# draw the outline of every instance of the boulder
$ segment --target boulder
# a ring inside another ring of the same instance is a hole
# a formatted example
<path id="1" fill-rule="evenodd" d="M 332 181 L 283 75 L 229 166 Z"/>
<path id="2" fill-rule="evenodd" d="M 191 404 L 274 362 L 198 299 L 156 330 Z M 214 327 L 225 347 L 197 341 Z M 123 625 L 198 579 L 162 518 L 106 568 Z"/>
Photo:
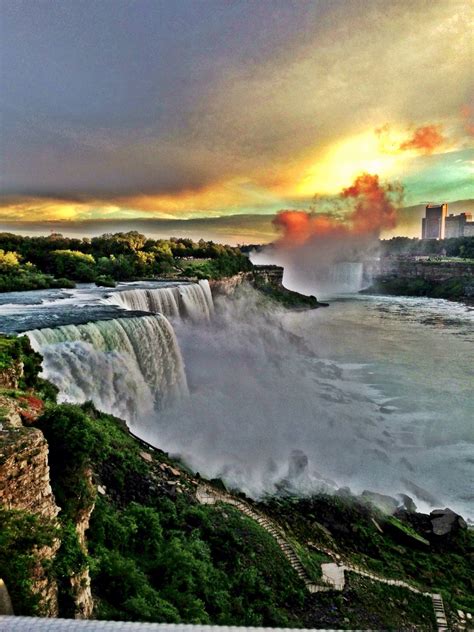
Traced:
<path id="1" fill-rule="evenodd" d="M 386 513 L 393 514 L 396 510 L 399 504 L 397 500 L 390 496 L 374 492 L 368 490 L 364 490 L 361 495 L 362 499 L 374 506 L 380 510 Z"/>
<path id="2" fill-rule="evenodd" d="M 450 509 L 446 508 L 444 509 L 439 509 L 435 510 L 430 513 L 430 518 L 432 526 L 432 530 L 434 534 L 441 537 L 449 535 L 462 529 L 466 529 L 467 525 L 463 518 Z"/>
<path id="3" fill-rule="evenodd" d="M 399 493 L 398 496 L 400 498 L 401 502 L 401 508 L 406 510 L 409 513 L 415 513 L 417 509 L 417 507 L 415 503 L 411 497 L 403 493 Z"/>

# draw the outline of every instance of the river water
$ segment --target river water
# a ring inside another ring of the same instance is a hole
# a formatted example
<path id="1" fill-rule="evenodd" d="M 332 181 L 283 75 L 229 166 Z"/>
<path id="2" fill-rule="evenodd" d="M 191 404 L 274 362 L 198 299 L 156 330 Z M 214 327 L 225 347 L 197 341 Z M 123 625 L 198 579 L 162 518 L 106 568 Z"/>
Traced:
<path id="1" fill-rule="evenodd" d="M 138 435 L 184 459 L 193 468 L 208 476 L 217 476 L 255 496 L 284 489 L 302 494 L 348 486 L 356 493 L 366 489 L 389 494 L 408 493 L 422 510 L 446 505 L 474 519 L 473 475 L 474 471 L 474 310 L 464 305 L 441 300 L 398 297 L 350 296 L 332 299 L 330 308 L 291 313 L 264 307 L 254 290 L 243 291 L 233 300 L 222 298 L 212 303 L 206 284 L 176 290 L 176 284 L 123 284 L 114 291 L 85 286 L 75 290 L 0 294 L 0 331 L 28 332 L 33 344 L 45 355 L 44 373 L 60 387 L 62 401 L 93 400 L 98 407 L 126 418 Z M 159 306 L 170 312 L 162 316 L 150 316 Z M 174 397 L 157 396 L 156 389 L 168 390 Z M 97 379 L 87 379 L 89 365 Z"/>

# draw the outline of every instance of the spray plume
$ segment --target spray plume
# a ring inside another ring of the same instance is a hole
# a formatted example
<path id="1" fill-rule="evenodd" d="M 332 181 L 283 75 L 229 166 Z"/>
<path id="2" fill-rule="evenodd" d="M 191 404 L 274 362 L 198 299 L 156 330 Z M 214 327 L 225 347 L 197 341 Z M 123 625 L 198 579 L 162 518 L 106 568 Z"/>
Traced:
<path id="1" fill-rule="evenodd" d="M 257 264 L 276 264 L 285 267 L 284 283 L 287 288 L 319 297 L 361 290 L 364 283 L 362 262 L 376 252 L 381 231 L 393 229 L 397 222 L 397 210 L 402 201 L 403 189 L 399 183 L 381 183 L 377 174 L 361 173 L 349 187 L 345 188 L 334 198 L 316 198 L 311 212 L 300 210 L 285 210 L 278 213 L 273 223 L 281 233 L 281 237 L 263 251 L 252 254 L 252 261 Z"/>
<path id="2" fill-rule="evenodd" d="M 342 190 L 336 199 L 331 202 L 331 213 L 317 213 L 298 210 L 286 210 L 279 212 L 273 222 L 276 228 L 283 232 L 282 237 L 278 240 L 277 245 L 282 246 L 300 245 L 313 238 L 344 238 L 363 235 L 378 236 L 381 230 L 395 228 L 397 221 L 397 207 L 402 195 L 401 185 L 389 183 L 384 185 L 380 183 L 378 175 L 374 174 L 363 173 L 356 178 L 352 185 Z M 345 215 L 345 222 L 337 218 Z"/>

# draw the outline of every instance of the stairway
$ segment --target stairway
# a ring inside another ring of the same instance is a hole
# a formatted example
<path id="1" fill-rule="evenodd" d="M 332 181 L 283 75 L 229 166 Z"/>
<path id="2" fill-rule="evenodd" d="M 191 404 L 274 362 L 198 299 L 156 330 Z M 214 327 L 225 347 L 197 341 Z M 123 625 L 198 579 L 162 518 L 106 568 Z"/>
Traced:
<path id="1" fill-rule="evenodd" d="M 441 595 L 422 591 L 404 581 L 388 579 L 372 573 L 356 566 L 346 565 L 339 562 L 321 564 L 322 574 L 321 584 L 314 583 L 309 577 L 292 545 L 285 539 L 280 528 L 271 521 L 268 517 L 252 508 L 248 503 L 207 486 L 201 485 L 196 492 L 196 499 L 202 504 L 214 504 L 221 502 L 234 506 L 244 514 L 254 520 L 275 539 L 289 563 L 303 582 L 310 593 L 332 591 L 343 591 L 345 584 L 345 571 L 351 572 L 385 584 L 403 587 L 414 593 L 423 595 L 431 598 L 436 618 L 438 632 L 448 632 L 447 620 Z M 325 548 L 318 547 L 313 543 L 312 545 L 331 557 L 340 560 L 339 556 Z"/>
<path id="2" fill-rule="evenodd" d="M 431 596 L 435 613 L 438 630 L 441 632 L 447 631 L 448 627 L 447 620 L 445 612 L 444 605 L 442 598 L 440 594 L 432 594 Z"/>

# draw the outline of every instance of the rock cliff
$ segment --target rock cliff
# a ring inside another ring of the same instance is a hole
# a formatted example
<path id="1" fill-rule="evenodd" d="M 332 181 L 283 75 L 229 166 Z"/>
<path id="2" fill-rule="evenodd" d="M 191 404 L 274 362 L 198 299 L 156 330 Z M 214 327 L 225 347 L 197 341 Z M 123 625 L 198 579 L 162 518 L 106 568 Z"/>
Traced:
<path id="1" fill-rule="evenodd" d="M 48 445 L 42 432 L 38 429 L 23 426 L 17 403 L 2 395 L 0 402 L 2 417 L 0 435 L 1 440 L 0 459 L 0 507 L 9 510 L 18 510 L 41 516 L 46 519 L 54 526 L 60 509 L 56 504 L 51 488 L 48 458 Z M 58 591 L 56 581 L 47 570 L 55 556 L 60 545 L 59 539 L 55 539 L 51 545 L 36 548 L 34 553 L 35 561 L 32 576 L 32 591 L 39 596 L 40 610 L 45 616 L 58 616 Z"/>

